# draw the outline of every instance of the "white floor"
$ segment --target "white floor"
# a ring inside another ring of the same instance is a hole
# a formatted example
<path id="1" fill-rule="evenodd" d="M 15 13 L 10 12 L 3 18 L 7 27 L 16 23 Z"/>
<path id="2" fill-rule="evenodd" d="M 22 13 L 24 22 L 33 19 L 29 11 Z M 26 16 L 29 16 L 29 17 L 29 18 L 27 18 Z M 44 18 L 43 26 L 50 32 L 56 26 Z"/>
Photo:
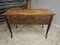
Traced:
<path id="1" fill-rule="evenodd" d="M 10 35 L 10 33 L 8 29 L 6 24 L 0 24 L 0 45 L 60 45 L 60 28 L 57 27 L 52 24 L 48 34 L 48 37 L 49 38 L 45 39 L 45 35 L 47 27 L 46 24 L 43 29 L 42 29 L 41 25 L 18 25 L 18 28 L 16 30 L 15 26 L 12 25 L 11 27 L 12 27 L 13 34 L 13 38 L 11 40 Z"/>

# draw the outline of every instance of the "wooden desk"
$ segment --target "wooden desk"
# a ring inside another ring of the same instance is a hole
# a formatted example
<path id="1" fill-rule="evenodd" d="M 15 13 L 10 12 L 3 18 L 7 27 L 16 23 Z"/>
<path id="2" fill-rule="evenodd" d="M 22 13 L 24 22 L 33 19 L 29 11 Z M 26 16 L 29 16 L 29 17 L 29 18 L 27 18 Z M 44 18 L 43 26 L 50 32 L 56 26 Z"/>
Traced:
<path id="1" fill-rule="evenodd" d="M 9 10 L 2 15 L 5 15 L 6 17 L 6 22 L 11 34 L 11 39 L 12 37 L 12 33 L 11 29 L 10 24 L 30 24 L 28 25 L 35 24 L 39 24 L 46 25 L 47 24 L 48 25 L 46 33 L 46 37 L 47 39 L 47 35 L 52 21 L 53 17 L 55 14 L 53 13 L 48 9 L 11 9 Z"/>

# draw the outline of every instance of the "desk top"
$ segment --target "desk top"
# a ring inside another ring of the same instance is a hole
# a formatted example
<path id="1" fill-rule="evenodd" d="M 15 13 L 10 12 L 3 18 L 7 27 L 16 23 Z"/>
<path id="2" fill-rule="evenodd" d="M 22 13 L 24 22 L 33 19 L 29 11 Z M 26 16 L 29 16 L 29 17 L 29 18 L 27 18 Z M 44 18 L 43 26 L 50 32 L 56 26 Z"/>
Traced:
<path id="1" fill-rule="evenodd" d="M 56 15 L 48 9 L 11 9 L 9 10 L 2 15 Z"/>

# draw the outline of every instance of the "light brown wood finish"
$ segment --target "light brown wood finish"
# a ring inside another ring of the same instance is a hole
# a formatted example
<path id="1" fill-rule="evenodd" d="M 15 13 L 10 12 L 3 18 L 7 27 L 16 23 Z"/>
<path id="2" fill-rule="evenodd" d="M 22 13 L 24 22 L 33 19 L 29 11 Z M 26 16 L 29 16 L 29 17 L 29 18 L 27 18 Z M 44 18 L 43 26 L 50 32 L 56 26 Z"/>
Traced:
<path id="1" fill-rule="evenodd" d="M 8 10 L 5 14 L 4 12 L 4 15 L 9 15 L 7 14 L 12 15 L 56 15 L 53 13 L 48 9 L 12 9 Z"/>
<path id="2" fill-rule="evenodd" d="M 53 17 L 55 14 L 53 13 L 48 9 L 11 9 L 9 10 L 2 15 L 5 15 L 7 17 L 8 21 L 9 22 L 7 24 L 11 25 L 9 24 L 30 24 L 28 25 L 33 24 L 43 24 L 41 25 L 47 24 L 48 26 L 46 33 L 46 37 L 47 39 L 47 35 L 52 21 Z M 9 26 L 9 27 L 10 27 L 11 26 Z"/>

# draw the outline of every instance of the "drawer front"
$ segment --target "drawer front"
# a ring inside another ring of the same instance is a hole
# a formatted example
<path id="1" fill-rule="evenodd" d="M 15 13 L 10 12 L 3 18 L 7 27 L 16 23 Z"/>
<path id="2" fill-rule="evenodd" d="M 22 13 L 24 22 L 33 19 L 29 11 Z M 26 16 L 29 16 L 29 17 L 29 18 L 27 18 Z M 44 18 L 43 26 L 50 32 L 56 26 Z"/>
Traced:
<path id="1" fill-rule="evenodd" d="M 36 19 L 32 16 L 19 16 L 17 17 L 18 23 L 19 24 L 34 24 L 35 20 Z"/>
<path id="2" fill-rule="evenodd" d="M 35 24 L 48 24 L 50 20 L 51 16 L 50 16 L 44 15 L 46 16 L 36 16 L 35 19 Z"/>

